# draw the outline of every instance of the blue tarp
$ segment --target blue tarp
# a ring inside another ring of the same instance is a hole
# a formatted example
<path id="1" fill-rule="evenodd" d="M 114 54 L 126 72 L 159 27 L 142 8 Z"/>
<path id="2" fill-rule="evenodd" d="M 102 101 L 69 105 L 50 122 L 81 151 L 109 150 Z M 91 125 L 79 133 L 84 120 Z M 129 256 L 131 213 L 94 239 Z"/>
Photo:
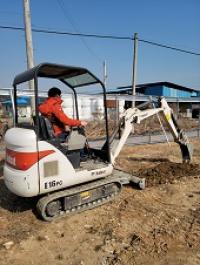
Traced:
<path id="1" fill-rule="evenodd" d="M 18 98 L 17 99 L 17 104 L 20 105 L 30 105 L 30 98 L 28 97 L 20 97 Z M 7 100 L 0 103 L 10 105 L 12 104 L 11 100 Z"/>

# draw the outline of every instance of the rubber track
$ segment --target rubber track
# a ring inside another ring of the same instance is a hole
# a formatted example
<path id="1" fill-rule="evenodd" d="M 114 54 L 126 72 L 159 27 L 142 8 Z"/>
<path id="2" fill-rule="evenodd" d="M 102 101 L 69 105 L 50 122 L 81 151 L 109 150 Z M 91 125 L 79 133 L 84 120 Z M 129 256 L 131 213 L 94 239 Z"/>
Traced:
<path id="1" fill-rule="evenodd" d="M 52 193 L 39 199 L 39 200 L 36 206 L 37 211 L 43 220 L 48 221 L 52 221 L 62 217 L 69 216 L 87 210 L 92 209 L 103 204 L 108 202 L 114 199 L 121 191 L 123 182 L 123 178 L 118 177 L 118 178 L 112 176 L 104 179 L 81 185 L 77 187 L 69 188 L 68 189 Z M 46 208 L 48 204 L 49 203 L 57 199 L 62 198 L 86 191 L 92 189 L 96 188 L 98 187 L 110 183 L 115 183 L 119 186 L 119 190 L 118 192 L 101 199 L 97 199 L 96 201 L 84 204 L 80 206 L 75 207 L 70 210 L 65 211 L 61 211 L 60 214 L 52 217 L 46 215 Z"/>

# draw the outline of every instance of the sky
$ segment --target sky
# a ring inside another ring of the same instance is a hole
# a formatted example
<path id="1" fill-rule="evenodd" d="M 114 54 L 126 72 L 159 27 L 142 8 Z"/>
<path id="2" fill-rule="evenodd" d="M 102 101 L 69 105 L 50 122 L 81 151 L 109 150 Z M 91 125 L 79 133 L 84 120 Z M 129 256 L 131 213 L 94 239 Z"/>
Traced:
<path id="1" fill-rule="evenodd" d="M 200 6 L 199 0 L 128 0 L 83 0 L 30 0 L 32 28 L 80 33 L 132 37 L 137 31 L 139 39 L 150 41 L 182 49 L 200 53 L 200 36 L 199 32 L 200 18 L 199 14 Z M 107 89 L 113 89 L 117 87 L 130 85 L 132 81 L 133 47 L 133 41 L 127 40 L 102 39 L 38 33 L 32 32 L 33 41 L 34 63 L 36 65 L 43 62 L 47 62 L 84 67 L 88 69 L 101 79 L 103 79 L 103 61 L 106 61 L 107 69 Z M 138 47 L 137 74 L 136 84 L 153 82 L 166 81 L 196 89 L 200 89 L 200 56 L 183 53 L 139 42 Z M 25 39 L 25 32 L 0 28 L 0 87 L 11 87 L 14 77 L 26 69 L 27 65 Z M 24 27 L 23 0 L 0 0 L 0 26 Z"/>

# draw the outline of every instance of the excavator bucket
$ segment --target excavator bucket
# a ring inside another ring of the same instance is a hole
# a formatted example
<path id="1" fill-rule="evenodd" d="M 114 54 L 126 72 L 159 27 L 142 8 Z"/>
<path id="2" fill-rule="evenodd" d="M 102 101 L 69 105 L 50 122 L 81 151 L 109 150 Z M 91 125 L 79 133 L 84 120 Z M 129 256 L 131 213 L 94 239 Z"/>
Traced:
<path id="1" fill-rule="evenodd" d="M 183 161 L 183 163 L 187 163 L 191 162 L 193 153 L 193 145 L 190 143 L 179 143 L 180 148 L 181 150 Z"/>

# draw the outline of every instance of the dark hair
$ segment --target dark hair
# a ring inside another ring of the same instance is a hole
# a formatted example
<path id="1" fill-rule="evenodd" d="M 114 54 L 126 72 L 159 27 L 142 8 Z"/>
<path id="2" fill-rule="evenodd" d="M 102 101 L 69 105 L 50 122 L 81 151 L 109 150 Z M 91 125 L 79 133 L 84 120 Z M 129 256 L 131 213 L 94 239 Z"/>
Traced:
<path id="1" fill-rule="evenodd" d="M 60 96 L 61 94 L 61 90 L 60 89 L 56 87 L 53 87 L 49 89 L 48 93 L 48 97 L 54 97 L 58 95 Z"/>

